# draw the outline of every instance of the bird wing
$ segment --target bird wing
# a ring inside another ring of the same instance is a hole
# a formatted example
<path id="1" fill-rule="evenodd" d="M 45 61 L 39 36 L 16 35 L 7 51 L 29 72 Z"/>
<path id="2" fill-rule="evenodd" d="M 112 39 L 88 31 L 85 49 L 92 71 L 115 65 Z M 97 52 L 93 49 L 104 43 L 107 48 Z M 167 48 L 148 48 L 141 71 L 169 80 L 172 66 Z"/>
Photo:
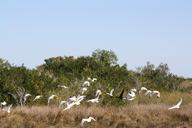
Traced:
<path id="1" fill-rule="evenodd" d="M 181 106 L 183 99 L 182 101 L 182 97 L 176 106 L 180 107 L 180 104 Z"/>
<path id="2" fill-rule="evenodd" d="M 128 93 L 129 96 L 133 98 L 134 96 L 135 98 L 135 93 L 132 91 Z"/>
<path id="3" fill-rule="evenodd" d="M 182 99 L 174 106 L 169 108 L 168 110 L 173 110 L 171 109 L 179 108 L 182 103 Z"/>
<path id="4" fill-rule="evenodd" d="M 127 100 L 132 101 L 136 98 L 134 97 Z"/>
<path id="5" fill-rule="evenodd" d="M 157 95 L 157 97 L 160 97 L 160 92 L 158 91 L 152 91 L 152 96 L 155 95 Z"/>
<path id="6" fill-rule="evenodd" d="M 151 90 L 147 90 L 147 93 L 146 91 L 145 96 L 150 95 L 151 95 L 152 91 Z"/>
<path id="7" fill-rule="evenodd" d="M 48 104 L 49 104 L 51 99 L 53 98 L 51 97 L 49 97 L 48 100 Z"/>
<path id="8" fill-rule="evenodd" d="M 176 106 L 172 106 L 174 107 L 171 107 L 167 110 L 171 110 L 176 108 Z"/>
<path id="9" fill-rule="evenodd" d="M 82 119 L 81 124 L 81 126 L 83 126 L 85 121 L 86 120 Z"/>
<path id="10" fill-rule="evenodd" d="M 96 119 L 92 117 L 90 118 L 94 121 L 96 121 Z"/>
<path id="11" fill-rule="evenodd" d="M 143 90 L 147 91 L 148 89 L 146 87 L 142 87 L 141 89 L 143 92 Z"/>
<path id="12" fill-rule="evenodd" d="M 12 104 L 8 107 L 8 110 L 9 112 L 12 106 Z"/>
<path id="13" fill-rule="evenodd" d="M 68 87 L 64 85 L 63 84 L 63 88 L 67 89 Z"/>
<path id="14" fill-rule="evenodd" d="M 33 101 L 37 100 L 37 97 L 35 97 Z"/>
<path id="15" fill-rule="evenodd" d="M 35 97 L 33 101 L 34 101 L 41 98 L 42 97 L 38 95 L 38 96 Z"/>
<path id="16" fill-rule="evenodd" d="M 112 89 L 110 93 L 112 95 L 114 91 L 114 89 Z"/>

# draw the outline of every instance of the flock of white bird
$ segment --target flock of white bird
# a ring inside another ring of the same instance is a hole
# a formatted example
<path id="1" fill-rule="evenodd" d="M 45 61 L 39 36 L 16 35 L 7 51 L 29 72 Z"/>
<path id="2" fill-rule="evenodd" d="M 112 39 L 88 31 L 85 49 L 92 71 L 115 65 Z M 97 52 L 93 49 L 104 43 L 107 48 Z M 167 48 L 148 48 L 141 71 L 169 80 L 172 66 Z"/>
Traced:
<path id="1" fill-rule="evenodd" d="M 59 105 L 59 108 L 64 110 L 62 111 L 64 111 L 68 110 L 75 106 L 79 106 L 81 103 L 86 97 L 87 96 L 83 95 L 88 89 L 91 85 L 91 83 L 93 83 L 97 81 L 97 78 L 92 78 L 94 79 L 89 78 L 82 84 L 81 89 L 81 93 L 82 95 L 75 96 L 71 97 L 64 101 L 61 101 Z M 129 91 L 126 96 L 126 97 L 123 98 L 123 100 L 132 101 L 136 99 L 137 95 L 137 94 L 146 96 L 151 97 L 155 97 L 160 98 L 160 92 L 156 90 L 150 90 L 145 87 L 141 87 L 139 91 L 136 91 L 138 90 L 134 88 Z M 99 103 L 99 99 L 102 94 L 101 90 L 97 90 L 95 94 L 95 97 L 92 99 L 87 100 L 86 102 L 91 103 Z M 1 110 L 5 111 L 8 113 L 12 112 L 11 111 L 10 112 L 12 105 L 7 105 L 6 101 L 2 101 L 4 102 L 0 102 Z M 96 119 L 92 117 L 88 117 L 90 118 L 83 118 L 81 122 L 81 126 L 83 126 L 85 122 L 89 123 L 92 121 L 96 121 Z M 182 104 L 182 97 L 181 100 L 175 105 L 167 109 L 170 110 L 175 109 L 179 109 L 181 104 Z M 57 95 L 50 95 L 52 96 L 48 97 L 47 102 L 48 106 L 50 105 L 51 101 L 58 97 Z M 24 103 L 26 103 L 27 99 L 32 95 L 28 93 L 24 95 Z M 38 95 L 32 100 L 35 101 L 36 101 L 42 98 L 43 97 L 42 95 Z M 110 89 L 112 90 L 108 93 L 105 94 L 108 95 L 111 97 L 113 97 L 114 89 Z M 59 85 L 57 86 L 65 89 L 70 88 L 64 85 Z"/>

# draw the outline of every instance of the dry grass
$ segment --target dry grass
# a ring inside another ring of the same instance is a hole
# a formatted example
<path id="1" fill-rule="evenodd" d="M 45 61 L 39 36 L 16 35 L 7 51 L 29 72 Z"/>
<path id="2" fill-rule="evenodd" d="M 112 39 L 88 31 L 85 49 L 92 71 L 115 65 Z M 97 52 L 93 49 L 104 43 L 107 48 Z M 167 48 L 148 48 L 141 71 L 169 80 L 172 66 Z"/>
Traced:
<path id="1" fill-rule="evenodd" d="M 84 105 L 72 109 L 64 112 L 56 107 L 39 106 L 27 107 L 22 108 L 18 107 L 14 108 L 10 114 L 0 111 L 0 123 L 2 128 L 81 128 L 80 123 L 82 118 L 91 116 L 95 117 L 97 121 L 85 125 L 85 127 L 100 128 L 192 128 L 192 104 L 183 105 L 181 109 L 169 111 L 166 109 L 170 106 L 164 105 L 153 105 L 155 104 L 147 105 L 140 105 L 132 104 L 134 105 L 129 105 L 122 107 L 106 107 L 94 106 L 88 107 Z"/>
<path id="2" fill-rule="evenodd" d="M 45 106 L 41 106 L 23 107 L 24 108 L 19 107 L 13 108 L 10 114 L 0 110 L 0 127 L 3 128 L 81 128 L 80 124 L 82 118 L 86 118 L 92 115 L 97 121 L 86 125 L 83 127 L 92 128 L 191 128 L 192 126 L 192 97 L 190 93 L 175 92 L 171 93 L 167 92 L 161 92 L 161 98 L 157 99 L 158 98 L 151 98 L 143 96 L 139 96 L 132 102 L 126 105 L 121 107 L 117 107 L 110 105 L 108 106 L 92 105 L 84 103 L 80 106 L 72 108 L 71 110 L 65 111 L 60 110 L 57 106 L 53 106 L 49 107 Z M 176 110 L 168 111 L 169 106 L 170 107 L 178 101 L 179 101 L 182 96 L 183 102 L 181 109 Z M 59 101 L 56 101 L 55 104 L 59 104 Z"/>
<path id="3" fill-rule="evenodd" d="M 180 83 L 179 87 L 182 89 L 188 89 L 192 87 L 192 81 L 188 80 L 183 81 L 182 83 Z"/>

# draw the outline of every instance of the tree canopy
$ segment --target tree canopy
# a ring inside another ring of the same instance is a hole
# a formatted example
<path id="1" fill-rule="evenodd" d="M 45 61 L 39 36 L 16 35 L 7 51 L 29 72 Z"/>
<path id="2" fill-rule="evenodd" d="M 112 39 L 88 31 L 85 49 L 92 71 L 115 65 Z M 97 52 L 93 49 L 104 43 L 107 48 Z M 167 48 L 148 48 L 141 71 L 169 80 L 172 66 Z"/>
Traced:
<path id="1" fill-rule="evenodd" d="M 16 66 L 12 65 L 7 61 L 0 59 L 0 96 L 0 101 L 7 100 L 11 102 L 19 103 L 19 99 L 15 100 L 14 96 L 16 97 L 21 89 L 25 89 L 22 91 L 29 92 L 35 95 L 49 95 L 50 93 L 59 91 L 56 86 L 60 84 L 65 84 L 73 88 L 72 93 L 78 92 L 79 86 L 89 77 L 95 77 L 99 80 L 97 84 L 101 89 L 101 87 L 107 89 L 116 88 L 120 91 L 124 88 L 128 88 L 135 87 L 139 82 L 142 86 L 151 87 L 155 89 L 174 90 L 178 89 L 178 85 L 185 79 L 171 73 L 167 64 L 161 63 L 156 67 L 148 62 L 144 67 L 140 67 L 138 71 L 127 70 L 127 64 L 119 65 L 117 62 L 118 59 L 116 55 L 113 51 L 103 50 L 98 49 L 93 52 L 91 56 L 81 56 L 76 58 L 72 56 L 61 56 L 45 59 L 45 63 L 39 66 L 35 69 L 27 69 L 24 65 L 20 66 Z M 41 102 L 45 104 L 46 99 Z"/>

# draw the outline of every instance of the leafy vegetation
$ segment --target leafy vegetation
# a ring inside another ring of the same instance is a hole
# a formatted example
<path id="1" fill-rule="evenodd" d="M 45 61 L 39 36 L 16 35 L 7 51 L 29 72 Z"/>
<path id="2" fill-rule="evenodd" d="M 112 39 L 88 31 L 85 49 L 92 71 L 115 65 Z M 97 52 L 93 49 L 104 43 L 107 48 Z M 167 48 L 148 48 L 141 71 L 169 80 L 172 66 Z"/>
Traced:
<path id="1" fill-rule="evenodd" d="M 39 66 L 35 69 L 27 69 L 24 65 L 20 66 L 11 65 L 9 62 L 2 59 L 0 59 L 0 102 L 5 100 L 11 103 L 21 104 L 19 97 L 23 92 L 30 93 L 35 96 L 36 95 L 42 95 L 45 97 L 49 96 L 51 94 L 55 93 L 59 94 L 61 98 L 66 98 L 70 96 L 75 95 L 79 92 L 79 88 L 88 77 L 96 77 L 98 80 L 87 93 L 88 97 L 92 95 L 96 88 L 99 88 L 106 91 L 110 91 L 110 89 L 115 88 L 117 97 L 122 91 L 122 88 L 126 90 L 134 87 L 137 88 L 144 86 L 154 89 L 170 91 L 180 90 L 179 86 L 185 79 L 174 74 L 170 73 L 168 65 L 162 63 L 156 67 L 148 62 L 146 66 L 138 68 L 138 71 L 132 71 L 128 69 L 126 64 L 120 65 L 117 63 L 118 59 L 113 51 L 102 50 L 98 49 L 93 52 L 91 56 L 81 56 L 77 58 L 72 56 L 56 57 L 50 58 L 45 60 L 45 63 Z M 70 87 L 69 91 L 64 92 L 56 86 L 60 84 L 66 85 Z M 118 100 L 112 99 L 114 100 L 103 100 L 102 104 L 113 104 L 117 102 L 120 104 Z M 47 99 L 45 98 L 37 104 L 46 104 Z"/>

